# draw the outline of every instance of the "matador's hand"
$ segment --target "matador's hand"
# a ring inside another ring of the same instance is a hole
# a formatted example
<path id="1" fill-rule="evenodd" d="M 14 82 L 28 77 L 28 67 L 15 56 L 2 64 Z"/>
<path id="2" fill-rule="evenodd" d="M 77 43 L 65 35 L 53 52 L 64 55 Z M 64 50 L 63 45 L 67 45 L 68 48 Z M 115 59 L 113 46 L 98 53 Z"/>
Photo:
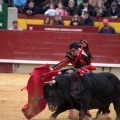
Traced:
<path id="1" fill-rule="evenodd" d="M 74 60 L 74 56 L 71 55 L 69 51 L 68 53 L 67 51 L 66 56 L 69 60 Z"/>

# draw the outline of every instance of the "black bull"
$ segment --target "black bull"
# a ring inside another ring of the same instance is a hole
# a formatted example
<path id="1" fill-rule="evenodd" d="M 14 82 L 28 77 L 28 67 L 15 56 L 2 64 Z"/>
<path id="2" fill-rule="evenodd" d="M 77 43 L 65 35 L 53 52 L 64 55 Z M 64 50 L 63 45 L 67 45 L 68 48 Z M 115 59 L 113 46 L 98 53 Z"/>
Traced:
<path id="1" fill-rule="evenodd" d="M 56 118 L 58 114 L 65 111 L 69 109 L 78 109 L 76 110 L 80 111 L 79 116 L 79 120 L 83 120 L 83 118 L 88 108 L 89 109 L 98 109 L 102 111 L 103 113 L 107 113 L 109 110 L 109 106 L 112 102 L 113 103 L 115 111 L 116 111 L 116 120 L 120 120 L 120 82 L 119 80 L 114 74 L 106 72 L 106 73 L 100 72 L 102 73 L 88 73 L 83 76 L 79 76 L 79 80 L 75 79 L 74 82 L 72 80 L 69 74 L 64 74 L 58 75 L 54 78 L 55 82 L 56 83 L 52 85 L 46 84 L 45 85 L 43 89 L 43 93 L 44 97 L 48 103 L 49 108 L 51 111 L 55 111 L 52 115 L 52 117 Z M 75 86 L 78 85 L 76 88 Z M 74 74 L 77 75 L 77 74 L 78 73 Z M 77 84 L 75 85 L 74 87 L 74 84 Z M 76 76 L 71 76 L 74 77 Z"/>

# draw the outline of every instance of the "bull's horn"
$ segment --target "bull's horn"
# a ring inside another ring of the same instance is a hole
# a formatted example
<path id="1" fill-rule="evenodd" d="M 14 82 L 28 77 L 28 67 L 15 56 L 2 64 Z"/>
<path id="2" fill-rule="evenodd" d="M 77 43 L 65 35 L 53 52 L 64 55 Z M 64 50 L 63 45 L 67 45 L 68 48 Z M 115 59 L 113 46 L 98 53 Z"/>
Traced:
<path id="1" fill-rule="evenodd" d="M 41 100 L 45 97 L 43 95 L 38 98 L 37 99 L 37 100 Z"/>
<path id="2" fill-rule="evenodd" d="M 57 82 L 54 80 L 46 82 L 43 83 L 51 84 L 55 84 Z"/>
<path id="3" fill-rule="evenodd" d="M 32 98 L 32 100 L 41 100 L 45 97 L 43 95 L 37 98 Z"/>

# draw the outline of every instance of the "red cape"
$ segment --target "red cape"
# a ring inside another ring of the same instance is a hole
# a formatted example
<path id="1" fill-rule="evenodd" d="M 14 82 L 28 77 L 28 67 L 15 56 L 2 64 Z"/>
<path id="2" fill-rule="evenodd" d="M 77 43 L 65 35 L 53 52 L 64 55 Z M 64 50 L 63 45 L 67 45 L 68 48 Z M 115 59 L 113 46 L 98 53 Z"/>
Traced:
<path id="1" fill-rule="evenodd" d="M 21 90 L 28 90 L 28 103 L 23 106 L 22 111 L 26 118 L 29 119 L 30 119 L 38 114 L 45 109 L 46 105 L 46 103 L 45 99 L 39 100 L 35 99 L 38 98 L 43 95 L 43 90 L 44 82 L 52 80 L 52 77 L 58 74 L 58 70 L 50 72 L 49 65 L 47 64 L 44 65 L 40 66 L 33 69 L 30 74 L 31 75 L 28 81 L 27 86 L 26 86 Z"/>

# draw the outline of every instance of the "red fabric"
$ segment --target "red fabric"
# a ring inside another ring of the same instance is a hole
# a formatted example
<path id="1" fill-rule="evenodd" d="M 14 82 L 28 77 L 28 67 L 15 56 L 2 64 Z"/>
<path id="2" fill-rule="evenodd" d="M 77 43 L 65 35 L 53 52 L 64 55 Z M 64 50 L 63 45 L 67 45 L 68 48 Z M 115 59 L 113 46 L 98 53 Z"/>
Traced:
<path id="1" fill-rule="evenodd" d="M 81 77 L 82 75 L 83 77 L 84 71 L 83 70 L 78 68 L 77 71 Z"/>
<path id="2" fill-rule="evenodd" d="M 85 72 L 89 72 L 89 70 L 85 68 L 81 69 Z"/>
<path id="3" fill-rule="evenodd" d="M 54 70 L 59 70 L 63 67 L 68 65 L 70 62 L 70 60 L 66 58 L 64 59 L 59 63 L 58 64 L 55 68 L 54 66 Z"/>
<path id="4" fill-rule="evenodd" d="M 22 88 L 21 91 L 26 90 L 27 90 L 27 86 L 26 86 Z"/>
<path id="5" fill-rule="evenodd" d="M 45 99 L 39 100 L 33 98 L 37 98 L 43 95 L 43 90 L 44 82 L 51 80 L 52 80 L 52 78 L 53 76 L 58 74 L 58 71 L 52 71 L 51 73 L 48 65 L 47 63 L 46 65 L 44 65 L 37 67 L 32 70 L 30 74 L 32 75 L 30 77 L 27 84 L 28 96 L 28 103 L 23 106 L 22 111 L 26 118 L 29 119 L 30 119 L 38 114 L 45 109 L 46 105 L 46 103 Z"/>
<path id="6" fill-rule="evenodd" d="M 91 64 L 84 67 L 90 71 L 98 69 L 94 66 L 92 66 Z"/>

